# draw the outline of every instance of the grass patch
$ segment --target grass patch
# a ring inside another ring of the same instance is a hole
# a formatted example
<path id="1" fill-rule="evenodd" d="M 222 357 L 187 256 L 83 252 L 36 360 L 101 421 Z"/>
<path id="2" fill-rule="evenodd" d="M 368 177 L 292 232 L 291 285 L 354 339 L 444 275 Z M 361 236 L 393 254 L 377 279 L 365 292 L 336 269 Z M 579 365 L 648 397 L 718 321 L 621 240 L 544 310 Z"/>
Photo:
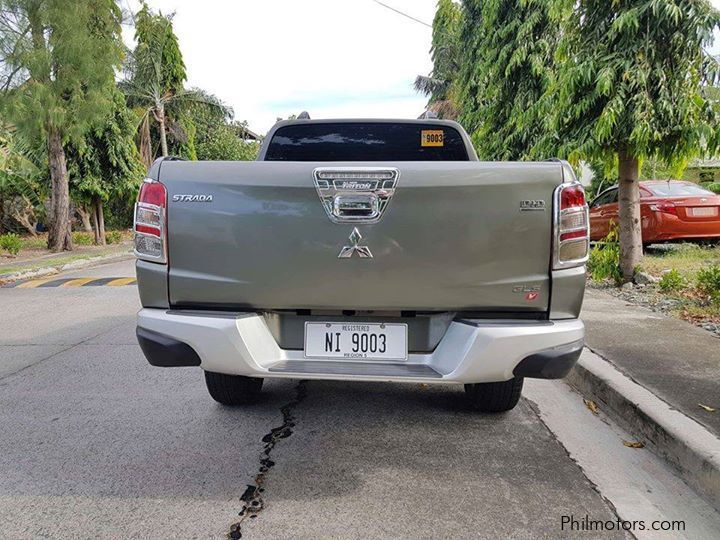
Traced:
<path id="1" fill-rule="evenodd" d="M 652 275 L 659 277 L 670 271 L 675 270 L 686 283 L 695 283 L 700 271 L 720 264 L 720 246 L 708 247 L 699 246 L 694 244 L 679 244 L 662 251 L 654 250 L 647 253 L 644 257 L 641 264 L 642 269 Z"/>
<path id="2" fill-rule="evenodd" d="M 675 316 L 695 324 L 706 322 L 720 323 L 720 303 L 715 301 L 700 289 L 690 287 L 686 289 L 666 296 L 678 301 L 678 307 L 670 312 Z"/>
<path id="3" fill-rule="evenodd" d="M 23 264 L 0 266 L 0 275 L 41 269 L 59 267 L 77 261 L 110 255 L 120 255 L 124 253 L 129 253 L 129 250 L 123 249 L 122 250 L 115 246 L 91 251 L 86 251 L 82 253 L 68 253 L 68 255 L 49 259 L 35 260 L 37 261 L 30 260 Z"/>
<path id="4" fill-rule="evenodd" d="M 36 251 L 43 250 L 50 253 L 47 249 L 47 233 L 40 233 L 36 236 L 24 235 L 20 237 L 21 241 L 20 255 L 23 255 L 22 251 Z M 108 244 L 118 244 L 132 239 L 132 232 L 125 230 L 110 230 L 106 232 L 106 240 Z M 74 244 L 78 246 L 93 246 L 94 234 L 83 231 L 75 231 L 72 236 Z"/>
<path id="5" fill-rule="evenodd" d="M 22 249 L 47 249 L 47 237 L 48 236 L 44 235 L 34 237 L 32 236 L 23 237 L 22 242 Z"/>
<path id="6" fill-rule="evenodd" d="M 652 309 L 703 327 L 716 333 L 720 322 L 720 246 L 704 246 L 689 243 L 658 246 L 647 250 L 636 272 L 640 270 L 660 279 L 655 283 L 634 287 L 628 291 L 617 289 L 612 293 L 633 303 L 638 303 Z M 611 236 L 609 244 L 597 244 L 591 255 L 588 270 L 593 281 L 606 281 L 614 276 L 619 259 L 615 252 L 615 238 Z"/>
<path id="7" fill-rule="evenodd" d="M 25 265 L 0 267 L 0 275 L 10 273 L 14 273 L 39 269 L 44 268 L 50 268 L 64 265 L 76 261 L 104 255 L 104 253 L 94 252 L 74 255 L 70 255 L 66 257 L 55 258 L 49 261 L 45 261 L 45 263 L 37 262 L 33 265 L 32 261 Z"/>
<path id="8" fill-rule="evenodd" d="M 716 303 L 705 305 L 696 304 L 691 302 L 689 302 L 676 311 L 676 316 L 690 322 L 696 323 L 700 323 L 704 321 L 720 322 L 720 304 Z"/>
<path id="9" fill-rule="evenodd" d="M 658 287 L 659 292 L 667 298 L 675 300 L 679 303 L 678 309 L 672 310 L 673 315 L 693 323 L 701 323 L 705 321 L 720 322 L 720 246 L 706 247 L 690 244 L 669 245 L 662 250 L 653 250 L 646 254 L 641 265 L 644 271 L 661 278 Z"/>

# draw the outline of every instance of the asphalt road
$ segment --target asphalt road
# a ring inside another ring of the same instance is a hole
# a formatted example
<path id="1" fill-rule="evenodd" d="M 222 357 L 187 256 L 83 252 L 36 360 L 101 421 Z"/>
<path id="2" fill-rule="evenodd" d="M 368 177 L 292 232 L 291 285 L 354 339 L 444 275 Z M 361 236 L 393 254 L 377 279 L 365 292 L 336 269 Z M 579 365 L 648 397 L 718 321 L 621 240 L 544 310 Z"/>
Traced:
<path id="1" fill-rule="evenodd" d="M 323 382 L 266 381 L 262 403 L 240 409 L 223 408 L 208 398 L 200 369 L 159 369 L 147 365 L 134 339 L 134 318 L 139 305 L 136 286 L 0 289 L 0 538 L 223 538 L 229 534 L 245 504 L 255 501 L 263 510 L 241 522 L 242 538 L 496 538 L 629 537 L 628 532 L 573 532 L 561 530 L 562 516 L 599 520 L 634 519 L 685 519 L 685 534 L 634 533 L 639 538 L 720 538 L 720 518 L 648 451 L 626 448 L 621 441 L 630 437 L 602 416 L 595 416 L 584 407 L 581 398 L 561 382 L 531 381 L 519 406 L 507 415 L 478 415 L 462 408 L 462 388 L 415 385 Z M 66 274 L 61 277 L 122 277 L 134 275 L 131 261 Z M 276 427 L 289 428 L 266 456 L 263 439 Z M 263 490 L 253 496 L 247 485 L 261 485 Z M 257 476 L 264 464 L 268 470 L 258 483 Z"/>

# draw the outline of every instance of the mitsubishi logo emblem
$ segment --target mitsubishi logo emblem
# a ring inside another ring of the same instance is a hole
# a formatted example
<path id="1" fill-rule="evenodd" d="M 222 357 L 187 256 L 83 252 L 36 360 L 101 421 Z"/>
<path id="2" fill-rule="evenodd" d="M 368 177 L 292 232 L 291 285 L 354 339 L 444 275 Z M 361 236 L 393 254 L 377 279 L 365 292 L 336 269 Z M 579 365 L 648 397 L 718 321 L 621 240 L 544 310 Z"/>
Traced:
<path id="1" fill-rule="evenodd" d="M 356 252 L 360 258 L 374 258 L 370 250 L 367 246 L 360 246 L 359 243 L 363 237 L 355 226 L 352 231 L 349 237 L 351 244 L 350 246 L 344 246 L 338 256 L 338 258 L 351 258 Z"/>

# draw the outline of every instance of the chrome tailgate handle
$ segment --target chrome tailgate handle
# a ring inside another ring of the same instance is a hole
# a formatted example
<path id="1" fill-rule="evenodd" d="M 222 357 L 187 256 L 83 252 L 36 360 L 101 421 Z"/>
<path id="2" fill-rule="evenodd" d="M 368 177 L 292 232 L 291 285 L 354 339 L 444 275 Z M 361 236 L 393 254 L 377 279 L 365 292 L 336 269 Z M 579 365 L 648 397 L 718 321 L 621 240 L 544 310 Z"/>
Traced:
<path id="1" fill-rule="evenodd" d="M 316 189 L 325 210 L 330 220 L 336 223 L 373 223 L 379 221 L 383 214 L 397 187 L 399 175 L 399 169 L 386 167 L 319 167 L 312 172 Z"/>
<path id="2" fill-rule="evenodd" d="M 334 196 L 333 207 L 333 214 L 337 219 L 352 220 L 364 220 L 377 218 L 379 214 L 378 196 L 374 194 L 352 194 L 348 195 L 338 194 Z"/>

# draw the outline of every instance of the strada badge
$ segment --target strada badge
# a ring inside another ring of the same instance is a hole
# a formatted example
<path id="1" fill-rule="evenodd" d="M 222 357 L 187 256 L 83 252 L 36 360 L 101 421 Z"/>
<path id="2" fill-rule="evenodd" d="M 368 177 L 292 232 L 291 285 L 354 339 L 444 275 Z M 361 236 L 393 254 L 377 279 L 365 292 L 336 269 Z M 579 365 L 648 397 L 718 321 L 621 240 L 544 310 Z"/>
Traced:
<path id="1" fill-rule="evenodd" d="M 173 202 L 213 202 L 213 196 L 208 194 L 196 194 L 192 195 L 186 194 L 177 194 L 172 197 Z"/>

